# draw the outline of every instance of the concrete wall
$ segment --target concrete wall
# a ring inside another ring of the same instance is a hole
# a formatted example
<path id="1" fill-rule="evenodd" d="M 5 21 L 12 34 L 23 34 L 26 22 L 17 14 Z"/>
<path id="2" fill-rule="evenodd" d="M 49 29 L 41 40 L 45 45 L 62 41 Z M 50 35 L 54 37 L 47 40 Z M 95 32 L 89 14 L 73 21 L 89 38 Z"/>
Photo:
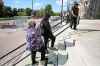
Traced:
<path id="1" fill-rule="evenodd" d="M 100 0 L 80 0 L 80 5 L 81 3 L 80 8 L 80 13 L 82 17 L 92 19 L 97 18 L 97 14 L 98 15 L 100 11 L 99 12 L 100 8 L 100 3 L 99 5 L 100 1 Z"/>
<path id="2" fill-rule="evenodd" d="M 0 4 L 3 5 L 4 5 L 3 0 L 0 0 Z"/>

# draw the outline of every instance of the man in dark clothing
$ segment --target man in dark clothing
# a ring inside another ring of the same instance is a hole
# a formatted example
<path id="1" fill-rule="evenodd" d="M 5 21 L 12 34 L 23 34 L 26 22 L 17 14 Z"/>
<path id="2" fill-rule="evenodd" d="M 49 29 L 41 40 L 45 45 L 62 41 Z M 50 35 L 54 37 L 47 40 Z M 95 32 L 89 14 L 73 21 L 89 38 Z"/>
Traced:
<path id="1" fill-rule="evenodd" d="M 45 47 L 46 51 L 47 49 L 48 40 L 51 39 L 51 47 L 54 47 L 55 37 L 52 32 L 52 31 L 49 21 L 50 15 L 48 14 L 46 14 L 41 23 L 42 33 L 42 34 L 44 38 Z"/>
<path id="2" fill-rule="evenodd" d="M 75 2 L 73 7 L 72 8 L 72 19 L 70 27 L 74 29 L 75 31 L 78 23 L 77 20 L 79 14 L 79 10 L 78 5 L 80 5 L 76 2 Z"/>

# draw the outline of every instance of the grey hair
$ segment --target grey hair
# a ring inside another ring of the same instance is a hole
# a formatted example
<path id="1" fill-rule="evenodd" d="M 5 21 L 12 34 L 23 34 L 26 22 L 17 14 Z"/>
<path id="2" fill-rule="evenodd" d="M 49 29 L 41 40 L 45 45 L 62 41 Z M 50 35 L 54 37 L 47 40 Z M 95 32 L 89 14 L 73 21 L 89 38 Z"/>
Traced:
<path id="1" fill-rule="evenodd" d="M 29 19 L 31 20 L 28 20 L 28 27 L 32 27 L 34 23 L 35 24 L 36 24 L 34 20 L 33 19 Z"/>

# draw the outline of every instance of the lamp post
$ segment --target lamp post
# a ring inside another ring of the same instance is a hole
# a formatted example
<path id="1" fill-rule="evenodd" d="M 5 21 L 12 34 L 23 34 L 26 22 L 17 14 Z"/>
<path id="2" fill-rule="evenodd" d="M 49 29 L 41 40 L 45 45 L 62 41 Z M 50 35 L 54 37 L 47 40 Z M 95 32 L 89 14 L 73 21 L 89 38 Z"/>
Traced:
<path id="1" fill-rule="evenodd" d="M 61 11 L 61 25 L 63 21 L 63 0 L 62 0 Z"/>
<path id="2" fill-rule="evenodd" d="M 67 0 L 67 10 L 69 13 L 69 6 L 70 8 L 69 0 Z"/>
<path id="3" fill-rule="evenodd" d="M 31 15 L 33 15 L 33 0 L 32 1 L 32 10 Z"/>
<path id="4" fill-rule="evenodd" d="M 33 9 L 33 0 L 32 1 L 32 11 Z"/>

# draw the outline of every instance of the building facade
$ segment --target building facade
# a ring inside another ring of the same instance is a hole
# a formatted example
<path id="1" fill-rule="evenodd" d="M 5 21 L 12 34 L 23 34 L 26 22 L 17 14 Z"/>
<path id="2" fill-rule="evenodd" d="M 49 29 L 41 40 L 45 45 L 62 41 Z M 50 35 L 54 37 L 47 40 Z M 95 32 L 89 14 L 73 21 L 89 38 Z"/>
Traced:
<path id="1" fill-rule="evenodd" d="M 81 17 L 91 19 L 98 18 L 98 17 L 100 14 L 99 15 L 100 9 L 100 3 L 99 5 L 100 1 L 100 0 L 80 0 L 80 15 Z"/>

